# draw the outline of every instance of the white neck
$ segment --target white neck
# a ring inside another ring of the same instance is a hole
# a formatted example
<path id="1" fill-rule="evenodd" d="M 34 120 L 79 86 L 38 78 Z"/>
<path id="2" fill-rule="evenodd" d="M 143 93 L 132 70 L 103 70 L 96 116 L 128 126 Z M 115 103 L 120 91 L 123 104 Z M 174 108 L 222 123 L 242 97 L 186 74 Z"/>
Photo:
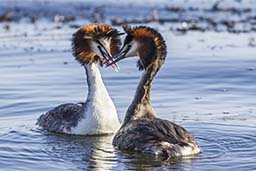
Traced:
<path id="1" fill-rule="evenodd" d="M 106 98 L 112 102 L 112 100 L 111 100 L 107 90 L 103 82 L 100 71 L 99 70 L 97 64 L 93 63 L 84 66 L 86 72 L 88 88 L 88 93 L 87 100 L 92 98 L 96 98 L 98 96 Z"/>
<path id="2" fill-rule="evenodd" d="M 100 72 L 96 63 L 84 65 L 87 77 L 88 89 L 88 94 L 86 102 L 84 108 L 83 118 L 78 125 L 74 130 L 78 134 L 86 132 L 86 134 L 103 134 L 114 133 L 119 128 L 120 124 L 118 117 L 117 112 L 112 100 L 109 95 L 107 90 L 103 82 Z"/>

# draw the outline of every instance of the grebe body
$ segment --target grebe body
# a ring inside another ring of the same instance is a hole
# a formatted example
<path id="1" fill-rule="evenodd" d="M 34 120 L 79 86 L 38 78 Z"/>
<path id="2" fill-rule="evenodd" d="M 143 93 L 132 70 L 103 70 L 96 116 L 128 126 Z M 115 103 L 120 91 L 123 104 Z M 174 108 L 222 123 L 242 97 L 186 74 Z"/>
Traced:
<path id="1" fill-rule="evenodd" d="M 115 135 L 113 141 L 113 145 L 117 148 L 121 150 L 145 153 L 149 153 L 157 155 L 162 155 L 167 157 L 192 155 L 200 153 L 200 150 L 193 136 L 184 128 L 170 121 L 157 118 L 157 116 L 151 105 L 150 98 L 150 92 L 152 80 L 155 76 L 164 62 L 167 54 L 166 45 L 164 40 L 160 33 L 149 27 L 140 26 L 135 28 L 128 27 L 124 27 L 124 29 L 127 34 L 120 52 L 112 58 L 112 63 L 115 63 L 127 57 L 139 56 L 138 65 L 139 69 L 143 71 L 142 75 L 132 102 L 129 107 L 126 113 L 125 118 L 120 128 Z"/>
<path id="2" fill-rule="evenodd" d="M 60 105 L 39 117 L 37 124 L 43 128 L 49 131 L 60 133 L 79 135 L 92 135 L 111 134 L 115 133 L 120 126 L 120 124 L 115 106 L 103 82 L 97 63 L 103 63 L 112 55 L 117 53 L 120 45 L 119 34 L 116 30 L 105 24 L 90 24 L 92 25 L 85 26 L 78 30 L 74 35 L 72 43 L 73 43 L 73 53 L 77 60 L 84 66 L 88 85 L 88 95 L 85 102 L 76 104 L 70 103 Z"/>

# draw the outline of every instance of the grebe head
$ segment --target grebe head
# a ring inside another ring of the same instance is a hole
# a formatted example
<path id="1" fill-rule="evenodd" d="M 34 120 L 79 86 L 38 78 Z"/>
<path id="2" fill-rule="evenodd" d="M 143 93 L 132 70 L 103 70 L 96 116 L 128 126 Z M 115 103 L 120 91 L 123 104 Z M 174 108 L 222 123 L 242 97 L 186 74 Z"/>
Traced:
<path id="1" fill-rule="evenodd" d="M 106 24 L 89 24 L 91 25 L 84 26 L 79 29 L 73 36 L 72 42 L 72 46 L 73 54 L 78 61 L 82 64 L 89 64 L 95 62 L 99 62 L 102 66 L 102 64 L 110 59 L 112 55 L 116 55 L 119 51 L 121 44 L 121 42 L 118 36 L 122 34 L 117 31 L 117 30 Z"/>
<path id="2" fill-rule="evenodd" d="M 123 45 L 118 54 L 113 57 L 113 61 L 109 63 L 111 64 L 115 63 L 125 58 L 130 57 L 139 56 L 138 65 L 139 69 L 141 70 L 145 69 L 149 66 L 156 60 L 161 60 L 163 64 L 167 53 L 165 41 L 164 40 L 160 33 L 159 33 L 154 29 L 149 27 L 141 26 L 135 27 L 123 26 L 124 30 L 125 31 L 127 35 L 124 41 Z"/>

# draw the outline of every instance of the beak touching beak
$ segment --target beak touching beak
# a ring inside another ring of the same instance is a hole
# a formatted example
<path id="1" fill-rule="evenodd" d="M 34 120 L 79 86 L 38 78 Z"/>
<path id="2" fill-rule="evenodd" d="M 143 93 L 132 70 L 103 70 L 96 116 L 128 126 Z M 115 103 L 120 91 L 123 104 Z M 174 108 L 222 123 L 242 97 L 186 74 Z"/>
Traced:
<path id="1" fill-rule="evenodd" d="M 119 61 L 127 57 L 126 56 L 126 55 L 131 48 L 131 45 L 126 45 L 128 46 L 124 46 L 121 48 L 119 53 L 111 58 L 108 62 L 107 67 L 111 65 L 112 67 L 112 65 L 117 63 Z"/>
<path id="2" fill-rule="evenodd" d="M 113 69 L 117 72 L 119 70 L 119 66 L 115 63 L 114 64 L 111 56 L 108 52 L 104 47 L 105 46 L 98 46 L 98 48 L 101 54 L 106 61 L 105 63 L 107 66 L 111 65 Z M 113 64 L 110 64 L 111 63 Z"/>

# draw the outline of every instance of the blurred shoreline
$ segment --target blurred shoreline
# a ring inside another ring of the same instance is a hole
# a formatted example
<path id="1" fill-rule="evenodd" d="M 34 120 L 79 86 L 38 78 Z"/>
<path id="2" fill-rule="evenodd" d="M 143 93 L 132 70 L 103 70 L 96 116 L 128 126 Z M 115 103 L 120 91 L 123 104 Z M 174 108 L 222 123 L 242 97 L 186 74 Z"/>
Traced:
<path id="1" fill-rule="evenodd" d="M 47 20 L 48 22 L 61 23 L 67 23 L 70 27 L 77 28 L 83 24 L 98 22 L 104 22 L 116 26 L 124 24 L 158 24 L 167 26 L 172 31 L 184 32 L 191 31 L 198 31 L 202 32 L 209 31 L 239 33 L 245 33 L 256 32 L 256 6 L 252 0 L 197 0 L 176 0 L 169 2 L 166 0 L 155 1 L 151 0 L 146 3 L 138 2 L 134 0 L 126 2 L 113 0 L 111 1 L 95 1 L 90 0 L 85 2 L 80 0 L 71 1 L 67 0 L 62 1 L 32 0 L 19 1 L 17 0 L 4 0 L 0 7 L 0 24 L 4 23 L 3 27 L 8 30 L 8 23 L 13 22 L 24 22 L 33 24 L 41 20 Z"/>

